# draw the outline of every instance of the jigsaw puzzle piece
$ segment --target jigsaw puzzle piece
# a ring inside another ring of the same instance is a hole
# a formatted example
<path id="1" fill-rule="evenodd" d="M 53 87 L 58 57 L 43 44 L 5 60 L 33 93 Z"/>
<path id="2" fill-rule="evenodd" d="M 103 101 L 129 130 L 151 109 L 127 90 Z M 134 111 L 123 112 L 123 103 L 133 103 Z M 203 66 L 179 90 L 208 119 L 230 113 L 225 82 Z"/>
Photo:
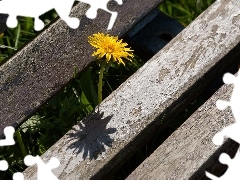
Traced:
<path id="1" fill-rule="evenodd" d="M 16 173 L 14 173 L 13 176 L 13 180 L 24 180 L 24 175 L 22 173 L 18 172 Z"/>
<path id="2" fill-rule="evenodd" d="M 49 179 L 54 180 L 58 180 L 58 178 L 50 171 L 53 169 L 57 168 L 60 164 L 59 160 L 56 158 L 55 157 L 51 158 L 49 162 L 45 164 L 39 156 L 35 156 L 35 157 L 31 155 L 27 155 L 24 159 L 24 161 L 25 165 L 30 166 L 37 164 L 38 168 L 38 170 L 37 174 L 38 180 L 44 180 Z"/>
<path id="3" fill-rule="evenodd" d="M 4 0 L 0 1 L 0 13 L 4 13 L 9 14 L 9 16 L 6 23 L 8 27 L 13 28 L 14 28 L 18 25 L 17 16 L 22 16 L 31 17 L 35 18 L 35 23 L 37 24 L 34 26 L 38 29 L 39 29 L 44 26 L 44 24 L 39 18 L 40 15 L 52 9 L 51 7 L 51 3 L 47 4 L 44 5 L 44 1 L 47 2 L 46 0 L 43 0 L 43 2 L 38 0 L 20 0 L 22 1 L 16 0 Z"/>
<path id="4" fill-rule="evenodd" d="M 240 148 L 239 148 L 234 158 L 232 160 L 231 158 L 228 154 L 224 153 L 221 154 L 219 158 L 219 162 L 228 166 L 228 168 L 226 172 L 221 176 L 220 177 L 216 177 L 216 176 L 206 171 L 205 170 L 205 175 L 212 180 L 238 180 L 240 176 L 240 170 L 239 172 L 240 162 Z"/>
<path id="5" fill-rule="evenodd" d="M 61 2 L 60 4 L 58 0 L 56 1 L 58 2 L 56 2 L 54 7 L 60 18 L 66 22 L 68 26 L 74 29 L 78 28 L 80 23 L 80 20 L 77 18 L 68 16 L 70 15 L 70 12 L 74 3 L 74 0 L 67 0 L 61 1 Z"/>
<path id="6" fill-rule="evenodd" d="M 15 130 L 12 126 L 8 126 L 4 128 L 4 132 L 5 138 L 6 139 L 0 140 L 0 146 L 7 146 L 14 145 L 15 143 L 13 136 L 15 131 Z"/>
<path id="7" fill-rule="evenodd" d="M 0 171 L 6 171 L 8 168 L 8 164 L 6 160 L 0 160 Z"/>
<path id="8" fill-rule="evenodd" d="M 216 105 L 219 110 L 223 110 L 227 108 L 229 105 L 230 107 L 230 102 L 222 100 L 217 100 Z"/>
<path id="9" fill-rule="evenodd" d="M 231 84 L 237 81 L 235 80 L 237 79 L 233 74 L 229 73 L 225 73 L 223 77 L 223 82 L 226 84 Z"/>
<path id="10" fill-rule="evenodd" d="M 219 180 L 220 178 L 206 171 L 205 170 L 205 175 L 212 180 Z"/>
<path id="11" fill-rule="evenodd" d="M 86 15 L 89 19 L 94 19 L 96 18 L 98 9 L 101 9 L 111 14 L 111 16 L 108 26 L 107 30 L 113 29 L 112 28 L 116 20 L 118 13 L 116 12 L 110 11 L 107 7 L 107 5 L 110 0 L 100 0 L 102 1 L 96 0 L 79 0 L 77 1 L 83 2 L 90 5 L 91 7 L 87 10 Z M 120 5 L 122 5 L 122 0 L 114 0 Z"/>
<path id="12" fill-rule="evenodd" d="M 20 0 L 3 0 L 1 1 L 0 2 L 0 13 L 1 13 L 9 14 L 9 16 L 6 23 L 8 27 L 12 28 L 16 27 L 18 23 L 17 18 L 17 16 L 21 16 L 30 17 L 34 18 L 34 29 L 38 31 L 42 29 L 43 29 L 44 25 L 43 21 L 39 19 L 39 15 L 40 16 L 45 13 L 52 9 L 55 9 L 58 14 L 59 14 L 60 18 L 66 22 L 71 28 L 76 28 L 79 26 L 79 22 L 80 22 L 77 18 L 73 18 L 69 17 L 70 12 L 74 2 L 74 0 L 64 0 L 60 2 L 59 0 Z"/>
<path id="13" fill-rule="evenodd" d="M 215 145 L 222 145 L 224 140 L 224 137 L 228 137 L 235 141 L 236 143 L 237 141 L 240 145 L 240 136 L 238 134 L 240 127 L 240 125 L 236 123 L 234 123 L 226 127 L 221 131 L 220 131 L 214 135 L 213 139 L 212 140 Z"/>

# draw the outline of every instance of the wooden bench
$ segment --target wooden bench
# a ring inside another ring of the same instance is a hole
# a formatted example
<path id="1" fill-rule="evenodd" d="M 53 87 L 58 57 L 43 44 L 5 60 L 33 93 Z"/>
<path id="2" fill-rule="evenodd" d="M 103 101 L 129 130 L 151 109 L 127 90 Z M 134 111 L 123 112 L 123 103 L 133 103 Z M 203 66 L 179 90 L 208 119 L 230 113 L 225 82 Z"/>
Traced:
<path id="1" fill-rule="evenodd" d="M 212 139 L 215 134 L 223 128 L 233 123 L 234 119 L 230 108 L 227 110 L 221 111 L 216 108 L 216 101 L 219 99 L 228 99 L 231 97 L 232 87 L 228 85 L 224 85 L 203 105 L 177 130 L 161 145 L 157 148 L 155 152 L 140 165 L 127 179 L 159 179 L 159 173 L 161 177 L 160 179 L 206 179 L 205 171 L 208 171 L 219 177 L 226 170 L 226 166 L 217 162 L 219 157 L 220 153 L 225 152 L 230 155 L 234 156 L 239 146 L 237 143 L 230 140 L 226 141 L 224 145 L 218 148 L 213 144 Z"/>
<path id="2" fill-rule="evenodd" d="M 96 109 L 73 128 L 45 153 L 41 157 L 46 163 L 52 157 L 57 157 L 62 165 L 52 171 L 60 179 L 105 179 L 109 177 L 141 147 L 149 141 L 159 129 L 163 129 L 190 103 L 207 87 L 220 77 L 231 67 L 239 63 L 240 51 L 239 16 L 240 3 L 234 0 L 218 0 L 177 36 L 116 90 L 103 101 Z M 52 96 L 71 80 L 75 66 L 79 74 L 94 60 L 91 56 L 91 51 L 87 42 L 87 37 L 97 32 L 106 32 L 109 16 L 108 14 L 100 11 L 97 20 L 90 20 L 83 16 L 88 5 L 80 3 L 73 8 L 73 16 L 81 18 L 81 26 L 76 30 L 71 30 L 63 21 L 58 20 L 49 26 L 32 41 L 19 51 L 0 67 L 0 123 L 0 134 L 6 125 L 12 125 L 16 128 L 26 120 Z M 218 112 L 215 106 L 216 98 L 227 99 L 221 95 L 230 96 L 228 87 L 224 86 L 176 131 L 144 162 L 127 179 L 187 179 L 195 177 L 205 178 L 203 171 L 216 161 L 217 157 L 214 153 L 237 145 L 228 141 L 220 149 L 216 149 L 211 141 L 213 135 L 228 124 L 234 122 L 229 111 Z M 121 37 L 158 5 L 162 1 L 152 0 L 143 0 L 140 5 L 137 0 L 125 1 L 121 7 L 110 3 L 110 9 L 115 9 L 119 14 L 113 29 L 110 33 Z M 36 179 L 36 165 L 23 171 L 26 179 Z M 135 32 L 141 29 L 151 18 L 135 26 Z M 221 122 L 222 117 L 229 117 L 228 121 Z"/>

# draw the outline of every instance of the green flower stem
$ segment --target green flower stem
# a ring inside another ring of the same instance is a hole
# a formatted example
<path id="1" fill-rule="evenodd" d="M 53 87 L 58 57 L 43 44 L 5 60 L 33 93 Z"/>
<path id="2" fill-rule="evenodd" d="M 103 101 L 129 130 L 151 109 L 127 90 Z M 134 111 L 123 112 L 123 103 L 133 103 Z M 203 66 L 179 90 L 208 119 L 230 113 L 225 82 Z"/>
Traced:
<path id="1" fill-rule="evenodd" d="M 99 75 L 98 90 L 98 103 L 99 105 L 102 101 L 102 85 L 103 75 L 105 64 L 104 63 L 100 63 L 100 71 Z"/>
<path id="2" fill-rule="evenodd" d="M 20 148 L 22 153 L 24 157 L 27 156 L 27 152 L 22 140 L 21 134 L 20 134 L 19 130 L 16 130 L 15 132 Z"/>

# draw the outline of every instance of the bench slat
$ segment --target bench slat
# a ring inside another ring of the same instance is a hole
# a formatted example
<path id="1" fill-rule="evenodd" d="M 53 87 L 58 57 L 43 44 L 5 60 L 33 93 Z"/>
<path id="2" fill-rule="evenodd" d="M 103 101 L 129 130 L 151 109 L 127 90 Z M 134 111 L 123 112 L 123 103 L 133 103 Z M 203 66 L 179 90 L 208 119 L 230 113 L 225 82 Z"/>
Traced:
<path id="1" fill-rule="evenodd" d="M 100 179 L 105 178 L 113 173 L 120 164 L 149 140 L 156 130 L 166 124 L 168 119 L 171 119 L 199 94 L 205 86 L 212 82 L 214 76 L 218 77 L 224 73 L 229 66 L 233 65 L 240 56 L 240 43 L 239 18 L 235 18 L 240 12 L 235 0 L 221 0 L 216 2 L 201 15 L 158 53 L 124 83 L 101 103 L 95 111 L 85 118 L 64 136 L 43 155 L 42 159 L 47 162 L 52 157 L 56 157 L 60 160 L 61 166 L 53 170 L 54 174 L 60 179 Z M 25 170 L 24 174 L 26 178 L 33 179 L 36 177 L 36 168 L 30 167 Z"/>
<path id="2" fill-rule="evenodd" d="M 98 15 L 95 20 L 91 20 L 85 17 L 84 13 L 86 12 L 88 5 L 80 3 L 72 9 L 73 16 L 80 18 L 80 25 L 78 29 L 74 30 L 69 28 L 63 21 L 59 20 L 54 23 L 47 28 L 38 36 L 34 40 L 28 44 L 12 57 L 4 64 L 0 68 L 0 135 L 2 134 L 3 130 L 7 125 L 11 125 L 17 127 L 27 119 L 53 95 L 58 91 L 73 77 L 74 67 L 80 72 L 90 64 L 94 59 L 91 55 L 93 50 L 87 42 L 88 36 L 98 32 L 103 32 L 107 33 L 107 28 L 110 17 L 109 13 L 102 11 L 98 11 Z M 121 36 L 143 17 L 158 5 L 163 0 L 142 0 L 140 5 L 138 0 L 130 0 L 125 2 L 120 6 L 116 6 L 116 3 L 109 5 L 109 9 L 113 10 L 118 12 L 118 17 L 110 34 Z"/>
<path id="3" fill-rule="evenodd" d="M 218 147 L 213 144 L 212 139 L 214 135 L 225 127 L 235 122 L 230 107 L 222 111 L 218 110 L 216 106 L 216 102 L 218 99 L 229 100 L 231 96 L 233 86 L 224 85 L 203 105 L 179 128 L 160 145 L 151 156 L 146 159 L 143 163 L 128 176 L 127 180 L 146 179 L 183 179 L 181 180 L 189 179 L 194 175 L 196 179 L 206 179 L 205 172 L 213 164 L 213 159 L 218 160 L 221 151 L 230 152 L 234 149 L 236 154 L 236 147 L 240 146 L 236 143 L 232 145 L 232 141 L 226 141 L 222 147 Z M 208 171 L 217 176 L 221 173 L 219 170 L 214 172 L 219 174 L 218 175 L 213 173 L 213 169 Z M 195 173 L 197 172 L 201 167 L 201 172 Z M 215 151 L 218 155 L 214 156 Z M 208 161 L 203 167 L 201 166 Z"/>

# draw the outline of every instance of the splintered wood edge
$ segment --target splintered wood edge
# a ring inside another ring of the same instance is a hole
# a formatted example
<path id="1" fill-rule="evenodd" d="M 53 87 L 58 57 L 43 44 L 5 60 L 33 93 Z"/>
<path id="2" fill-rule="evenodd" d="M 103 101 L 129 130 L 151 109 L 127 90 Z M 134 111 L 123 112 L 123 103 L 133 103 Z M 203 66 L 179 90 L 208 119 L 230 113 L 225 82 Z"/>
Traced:
<path id="1" fill-rule="evenodd" d="M 228 67 L 233 64 L 240 55 L 239 49 L 240 35 L 239 27 L 240 21 L 240 17 L 239 4 L 233 0 L 218 0 L 202 14 L 175 38 L 116 90 L 102 102 L 96 110 L 76 125 L 43 155 L 41 157 L 45 162 L 49 161 L 51 157 L 57 157 L 60 161 L 60 166 L 52 171 L 60 179 L 100 179 L 105 177 L 112 173 L 119 165 L 151 137 L 154 131 L 166 123 L 162 117 L 164 113 L 166 119 L 173 117 L 175 112 L 180 111 L 201 92 L 204 87 L 209 84 L 214 76 L 221 77 Z M 36 169 L 33 167 L 25 169 L 24 174 L 26 178 L 31 179 L 36 178 Z"/>
<path id="2" fill-rule="evenodd" d="M 118 12 L 118 16 L 112 30 L 107 32 L 108 23 L 110 19 L 110 14 L 99 9 L 97 18 L 93 20 L 89 19 L 84 15 L 89 6 L 81 2 L 72 9 L 72 16 L 80 19 L 80 27 L 74 30 L 70 28 L 60 19 L 48 27 L 33 40 L 18 52 L 0 67 L 0 135 L 2 135 L 3 129 L 10 124 L 16 128 L 26 120 L 52 96 L 57 92 L 73 78 L 75 67 L 78 73 L 85 69 L 94 59 L 92 56 L 93 49 L 87 41 L 89 36 L 98 32 L 108 33 L 121 36 L 125 33 L 136 23 L 159 4 L 163 0 L 142 0 L 140 5 L 138 0 L 125 1 L 120 7 L 114 3 L 110 3 L 108 7 L 113 11 Z"/>
<path id="3" fill-rule="evenodd" d="M 213 136 L 227 126 L 235 122 L 235 121 L 230 108 L 222 111 L 218 110 L 216 106 L 216 102 L 218 99 L 229 100 L 231 96 L 233 87 L 232 85 L 224 85 L 207 101 L 181 126 L 158 147 L 153 154 L 152 154 L 127 177 L 127 180 L 146 179 L 163 179 L 177 179 L 182 180 L 189 179 L 201 168 L 201 172 L 198 173 L 194 179 L 206 179 L 205 172 L 211 164 L 205 165 L 203 170 L 202 165 L 211 159 L 216 152 L 220 151 L 218 146 L 215 146 L 212 141 Z M 224 146 L 229 146 L 227 147 L 220 147 L 226 151 L 230 151 L 233 147 L 232 145 L 229 150 L 230 142 L 225 142 Z M 215 162 L 216 162 L 219 156 L 215 158 Z"/>

